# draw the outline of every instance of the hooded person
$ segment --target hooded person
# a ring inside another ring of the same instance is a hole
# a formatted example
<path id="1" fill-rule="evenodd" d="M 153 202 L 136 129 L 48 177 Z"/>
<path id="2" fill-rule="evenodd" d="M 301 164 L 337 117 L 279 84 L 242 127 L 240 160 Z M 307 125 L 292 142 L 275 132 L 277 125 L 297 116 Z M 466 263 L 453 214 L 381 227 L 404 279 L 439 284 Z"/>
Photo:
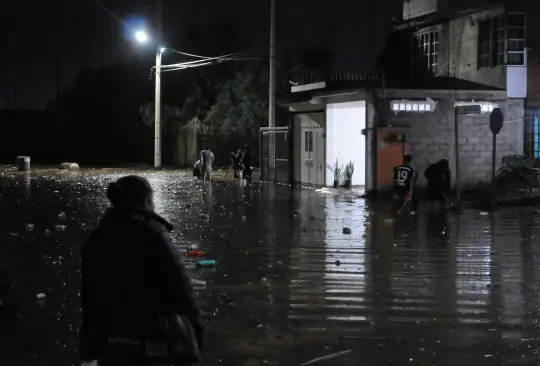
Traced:
<path id="1" fill-rule="evenodd" d="M 442 159 L 431 165 L 425 170 L 424 175 L 427 181 L 427 194 L 430 205 L 437 200 L 440 204 L 441 208 L 443 207 L 446 201 L 446 197 L 450 189 L 451 177 L 451 173 L 449 167 L 449 163 L 447 159 Z"/>
<path id="2" fill-rule="evenodd" d="M 169 233 L 173 228 L 166 220 L 154 212 L 154 206 L 152 189 L 148 181 L 142 177 L 130 175 L 109 184 L 107 196 L 112 205 L 105 213 L 97 228 L 92 232 L 82 249 L 81 281 L 82 323 L 80 333 L 80 352 L 83 364 L 94 365 L 165 364 L 191 364 L 198 361 L 199 348 L 203 346 L 204 332 L 200 309 L 185 267 L 176 255 Z"/>

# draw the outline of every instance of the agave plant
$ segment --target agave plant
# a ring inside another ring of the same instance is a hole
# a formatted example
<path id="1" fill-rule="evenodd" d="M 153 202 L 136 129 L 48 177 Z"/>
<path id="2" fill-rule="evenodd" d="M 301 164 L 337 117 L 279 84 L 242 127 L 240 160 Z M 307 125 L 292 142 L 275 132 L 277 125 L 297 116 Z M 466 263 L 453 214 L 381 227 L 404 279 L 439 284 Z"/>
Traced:
<path id="1" fill-rule="evenodd" d="M 343 166 L 340 166 L 338 162 L 338 159 L 336 159 L 334 170 L 334 181 L 340 181 L 340 180 L 342 176 L 343 170 Z"/>
<path id="2" fill-rule="evenodd" d="M 352 180 L 352 178 L 354 171 L 354 162 L 350 161 L 346 164 L 345 171 L 346 180 Z"/>

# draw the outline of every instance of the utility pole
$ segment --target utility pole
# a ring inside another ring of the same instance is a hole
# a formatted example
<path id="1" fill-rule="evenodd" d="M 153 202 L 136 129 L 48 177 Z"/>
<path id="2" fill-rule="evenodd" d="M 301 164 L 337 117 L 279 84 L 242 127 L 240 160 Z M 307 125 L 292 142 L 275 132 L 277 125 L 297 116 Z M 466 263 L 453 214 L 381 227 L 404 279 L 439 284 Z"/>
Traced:
<path id="1" fill-rule="evenodd" d="M 161 168 L 161 105 L 161 73 L 162 57 L 162 53 L 159 48 L 156 53 L 155 80 L 155 112 L 154 151 L 154 168 Z"/>
<path id="2" fill-rule="evenodd" d="M 162 151 L 161 138 L 161 81 L 162 51 L 161 44 L 163 37 L 162 12 L 162 0 L 157 0 L 156 15 L 158 37 L 157 38 L 158 41 L 156 53 L 155 78 L 155 115 L 154 146 L 154 168 L 161 168 L 162 164 L 161 149 Z"/>
<path id="3" fill-rule="evenodd" d="M 276 13 L 275 2 L 277 0 L 271 0 L 270 39 L 270 45 L 269 86 L 269 127 L 275 127 L 275 96 L 276 92 L 275 83 L 275 70 L 276 66 L 275 43 L 275 38 L 276 34 L 275 25 L 275 17 Z"/>
<path id="4" fill-rule="evenodd" d="M 275 84 L 276 78 L 275 74 L 276 70 L 275 37 L 276 38 L 275 20 L 276 14 L 276 0 L 271 0 L 270 9 L 271 12 L 270 17 L 270 47 L 269 70 L 269 117 L 268 126 L 271 128 L 275 127 L 275 102 L 276 88 Z M 276 154 L 275 149 L 275 131 L 269 131 L 268 136 L 269 153 L 268 160 L 269 162 L 268 167 L 269 171 L 268 178 L 275 180 L 275 158 Z"/>

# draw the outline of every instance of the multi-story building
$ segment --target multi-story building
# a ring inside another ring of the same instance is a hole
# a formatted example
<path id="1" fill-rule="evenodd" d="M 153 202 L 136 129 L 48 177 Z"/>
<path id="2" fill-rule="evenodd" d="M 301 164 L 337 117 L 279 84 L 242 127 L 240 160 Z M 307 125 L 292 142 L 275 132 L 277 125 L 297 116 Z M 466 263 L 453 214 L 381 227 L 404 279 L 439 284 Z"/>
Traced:
<path id="1" fill-rule="evenodd" d="M 403 4 L 403 19 L 397 22 L 379 59 L 376 80 L 341 77 L 292 86 L 295 98 L 287 104 L 292 114 L 291 127 L 293 137 L 292 181 L 330 186 L 332 179 L 331 172 L 335 159 L 355 162 L 356 169 L 361 171 L 361 183 L 369 189 L 384 189 L 390 185 L 392 167 L 400 162 L 403 154 L 410 151 L 421 174 L 429 164 L 441 159 L 448 159 L 454 172 L 459 169 L 462 184 L 474 184 L 491 179 L 492 137 L 489 127 L 489 116 L 494 108 L 500 108 L 504 114 L 505 124 L 497 139 L 497 169 L 503 156 L 527 154 L 539 159 L 540 74 L 539 55 L 540 33 L 534 30 L 540 26 L 540 2 L 531 0 L 498 1 L 493 0 L 406 0 Z M 475 106 L 458 116 L 458 106 Z M 311 153 L 312 146 L 320 146 L 325 152 Z"/>

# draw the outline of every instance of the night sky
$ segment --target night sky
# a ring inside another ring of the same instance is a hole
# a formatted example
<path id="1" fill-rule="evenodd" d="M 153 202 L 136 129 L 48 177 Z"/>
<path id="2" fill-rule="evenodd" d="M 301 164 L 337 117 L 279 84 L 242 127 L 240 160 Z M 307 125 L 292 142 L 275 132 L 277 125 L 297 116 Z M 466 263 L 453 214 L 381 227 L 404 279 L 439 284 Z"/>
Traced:
<path id="1" fill-rule="evenodd" d="M 95 68 L 134 57 L 142 51 L 133 45 L 124 35 L 121 19 L 136 15 L 154 14 L 156 0 L 103 0 L 102 4 L 120 19 L 105 10 L 97 0 L 17 0 L 3 3 L 0 18 L 1 37 L 0 46 L 0 99 L 6 107 L 13 107 L 13 94 L 17 94 L 18 108 L 43 108 L 47 102 L 55 98 L 57 86 L 56 67 L 58 63 L 61 87 L 68 87 L 78 71 L 87 67 Z M 337 71 L 369 72 L 375 56 L 381 49 L 385 38 L 391 28 L 392 17 L 399 17 L 401 0 L 376 0 L 370 5 L 368 0 L 277 0 L 278 43 L 287 47 L 324 46 L 334 49 L 338 55 L 336 65 Z M 269 35 L 269 0 L 163 0 L 164 14 L 164 33 L 181 34 L 188 29 L 221 20 L 229 21 L 238 28 L 242 37 L 258 47 L 267 47 Z M 191 52 L 180 45 L 171 45 L 176 49 Z"/>

